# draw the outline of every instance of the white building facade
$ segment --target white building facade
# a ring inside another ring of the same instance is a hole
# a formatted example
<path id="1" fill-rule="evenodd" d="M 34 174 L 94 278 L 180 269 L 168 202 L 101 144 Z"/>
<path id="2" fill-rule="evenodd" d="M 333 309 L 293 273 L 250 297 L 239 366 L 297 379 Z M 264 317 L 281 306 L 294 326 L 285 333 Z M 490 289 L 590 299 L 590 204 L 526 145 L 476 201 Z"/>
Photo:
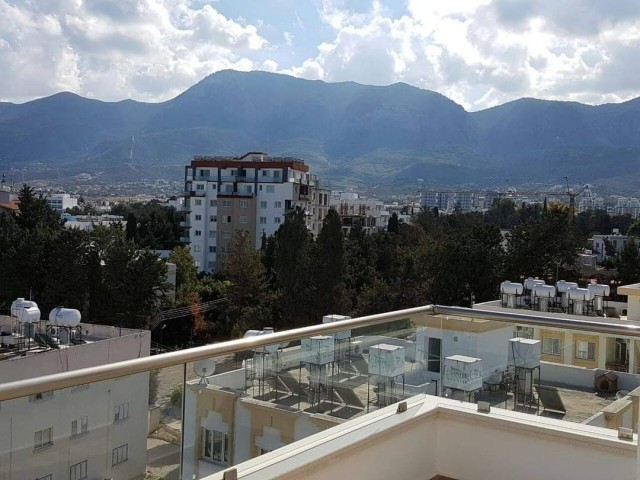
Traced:
<path id="1" fill-rule="evenodd" d="M 56 194 L 51 194 L 46 197 L 47 204 L 61 215 L 64 213 L 67 208 L 72 208 L 77 206 L 78 204 L 77 198 L 73 197 L 66 193 L 54 193 Z"/>
<path id="2" fill-rule="evenodd" d="M 0 415 L 0 479 L 94 479 L 113 478 L 124 479 L 143 478 L 146 466 L 146 438 L 148 419 L 149 373 L 141 374 L 59 390 L 2 402 Z M 80 324 L 88 343 L 6 359 L 0 362 L 0 383 L 15 381 L 147 356 L 150 350 L 150 333 L 97 325 Z M 8 317 L 0 317 L 3 332 L 10 324 Z"/>
<path id="3" fill-rule="evenodd" d="M 237 230 L 247 231 L 255 241 L 256 248 L 260 247 L 263 235 L 272 236 L 283 222 L 288 212 L 300 210 L 305 212 L 307 227 L 315 236 L 319 233 L 324 219 L 329 209 L 329 191 L 322 188 L 317 177 L 309 172 L 309 168 L 302 160 L 286 157 L 271 157 L 261 152 L 251 152 L 239 157 L 195 157 L 189 166 L 185 166 L 185 218 L 181 225 L 187 234 L 181 240 L 188 243 L 198 271 L 216 272 L 221 257 L 229 252 L 229 244 Z"/>

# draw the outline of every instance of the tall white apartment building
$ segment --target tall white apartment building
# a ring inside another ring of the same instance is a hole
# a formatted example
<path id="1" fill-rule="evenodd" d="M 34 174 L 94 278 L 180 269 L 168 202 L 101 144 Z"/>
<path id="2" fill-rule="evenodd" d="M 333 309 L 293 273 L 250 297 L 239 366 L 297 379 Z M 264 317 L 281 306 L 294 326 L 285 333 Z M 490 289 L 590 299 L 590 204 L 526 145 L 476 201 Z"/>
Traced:
<path id="1" fill-rule="evenodd" d="M 322 226 L 322 222 L 329 209 L 329 191 L 320 186 L 317 176 L 310 173 L 309 166 L 299 159 L 288 157 L 271 157 L 262 152 L 250 152 L 240 157 L 222 156 L 196 156 L 185 169 L 185 219 L 182 224 L 188 235 L 182 238 L 184 243 L 188 243 L 197 269 L 208 273 L 216 271 L 220 258 L 229 252 L 229 245 L 236 230 L 248 231 L 255 240 L 256 249 L 260 247 L 263 234 L 273 235 L 284 221 L 286 213 L 299 209 L 305 212 L 307 226 L 314 235 L 318 234 Z"/>

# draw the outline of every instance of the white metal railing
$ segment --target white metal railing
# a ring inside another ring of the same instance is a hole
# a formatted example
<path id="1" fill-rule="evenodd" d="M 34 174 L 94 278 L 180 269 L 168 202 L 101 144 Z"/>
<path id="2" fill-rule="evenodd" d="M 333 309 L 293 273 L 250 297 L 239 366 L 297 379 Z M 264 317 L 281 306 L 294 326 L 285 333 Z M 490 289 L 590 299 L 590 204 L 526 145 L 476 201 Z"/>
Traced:
<path id="1" fill-rule="evenodd" d="M 564 318 L 517 313 L 509 311 L 501 312 L 450 306 L 428 305 L 418 307 L 295 329 L 283 331 L 272 334 L 234 340 L 157 355 L 28 379 L 0 384 L 0 401 L 33 395 L 41 392 L 62 389 L 174 366 L 209 358 L 254 349 L 272 344 L 298 340 L 306 337 L 381 324 L 422 314 L 464 317 L 528 325 L 552 327 L 636 337 L 640 337 L 640 323 L 635 322 L 613 323 L 601 318 L 588 317 L 584 319 Z"/>

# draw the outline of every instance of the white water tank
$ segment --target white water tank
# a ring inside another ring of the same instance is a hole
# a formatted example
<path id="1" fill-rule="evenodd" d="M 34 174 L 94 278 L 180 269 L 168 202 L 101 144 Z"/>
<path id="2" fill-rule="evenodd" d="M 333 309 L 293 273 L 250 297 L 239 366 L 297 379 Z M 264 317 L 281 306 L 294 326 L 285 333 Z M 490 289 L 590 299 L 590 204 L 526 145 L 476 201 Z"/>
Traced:
<path id="1" fill-rule="evenodd" d="M 72 328 L 78 326 L 81 322 L 81 314 L 78 310 L 60 307 L 57 307 L 50 311 L 49 317 L 49 321 L 51 325 L 55 326 L 68 327 Z"/>
<path id="2" fill-rule="evenodd" d="M 571 288 L 567 290 L 567 296 L 568 300 L 573 302 L 573 306 L 572 313 L 576 315 L 583 315 L 586 302 L 592 300 L 593 296 L 592 292 L 586 288 Z"/>
<path id="3" fill-rule="evenodd" d="M 20 310 L 24 308 L 33 307 L 39 307 L 35 302 L 28 300 L 23 299 L 25 298 L 18 298 L 12 302 L 11 307 L 11 313 L 10 313 L 12 317 L 20 317 Z"/>
<path id="4" fill-rule="evenodd" d="M 244 338 L 250 338 L 250 337 L 266 335 L 275 333 L 273 327 L 264 327 L 263 330 L 249 330 L 244 334 Z M 262 352 L 262 351 L 270 353 L 274 353 L 280 348 L 280 344 L 271 344 L 263 347 L 256 348 L 256 351 Z"/>
<path id="5" fill-rule="evenodd" d="M 26 307 L 19 310 L 18 319 L 19 323 L 36 323 L 40 322 L 40 317 L 41 313 L 38 307 Z"/>
<path id="6" fill-rule="evenodd" d="M 501 283 L 500 290 L 502 295 L 507 295 L 507 308 L 517 308 L 518 305 L 517 298 L 518 295 L 522 295 L 524 288 L 521 283 L 513 283 L 509 281 L 505 281 Z"/>
<path id="7" fill-rule="evenodd" d="M 532 291 L 535 286 L 540 285 L 545 285 L 545 284 L 544 280 L 536 279 L 532 277 L 528 277 L 524 282 L 524 289 L 527 290 Z"/>
<path id="8" fill-rule="evenodd" d="M 604 310 L 604 297 L 608 297 L 610 293 L 610 289 L 609 285 L 601 284 L 589 284 L 588 289 L 592 292 L 593 296 L 594 308 L 596 311 L 601 312 Z"/>
<path id="9" fill-rule="evenodd" d="M 550 299 L 554 298 L 556 294 L 556 287 L 549 285 L 543 285 L 537 284 L 533 286 L 532 297 L 537 298 L 539 310 L 544 312 L 548 311 L 549 303 Z"/>
<path id="10" fill-rule="evenodd" d="M 540 366 L 541 356 L 541 341 L 535 339 L 513 338 L 509 340 L 508 355 L 508 363 L 517 367 L 530 368 L 536 368 Z"/>
<path id="11" fill-rule="evenodd" d="M 505 281 L 501 283 L 501 293 L 512 295 L 521 295 L 524 289 L 523 285 L 519 283 L 513 283 L 509 281 Z"/>
<path id="12" fill-rule="evenodd" d="M 577 288 L 578 284 L 574 282 L 568 282 L 564 280 L 560 280 L 556 282 L 556 288 L 561 297 L 561 303 L 562 307 L 566 309 L 568 307 L 568 303 L 567 290 L 571 288 Z"/>

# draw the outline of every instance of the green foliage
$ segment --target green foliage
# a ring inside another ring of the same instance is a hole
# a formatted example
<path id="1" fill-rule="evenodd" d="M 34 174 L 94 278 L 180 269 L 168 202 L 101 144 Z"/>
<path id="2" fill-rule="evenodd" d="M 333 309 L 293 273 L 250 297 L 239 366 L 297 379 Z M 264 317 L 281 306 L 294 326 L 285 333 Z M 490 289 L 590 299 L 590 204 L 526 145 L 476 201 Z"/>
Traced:
<path id="1" fill-rule="evenodd" d="M 182 306 L 189 304 L 189 295 L 195 292 L 198 284 L 197 273 L 192 256 L 188 247 L 178 246 L 172 249 L 167 261 L 176 265 L 176 305 Z"/>
<path id="2" fill-rule="evenodd" d="M 170 395 L 170 404 L 175 407 L 181 407 L 182 405 L 183 393 L 183 389 L 182 385 L 178 385 L 180 386 L 176 386 L 171 390 Z"/>
<path id="3" fill-rule="evenodd" d="M 122 204 L 115 205 L 111 210 L 111 214 L 124 216 L 128 220 L 132 214 L 135 219 L 136 231 L 127 232 L 127 238 L 137 238 L 137 243 L 140 247 L 158 250 L 169 250 L 179 245 L 180 231 L 179 223 L 180 219 L 178 214 L 174 208 L 166 206 L 157 201 L 153 201 L 146 203 Z"/>
<path id="4" fill-rule="evenodd" d="M 638 245 L 632 236 L 628 241 L 623 249 L 620 253 L 617 260 L 616 265 L 618 272 L 618 279 L 624 284 L 630 284 L 640 282 L 640 254 L 638 250 Z"/>

